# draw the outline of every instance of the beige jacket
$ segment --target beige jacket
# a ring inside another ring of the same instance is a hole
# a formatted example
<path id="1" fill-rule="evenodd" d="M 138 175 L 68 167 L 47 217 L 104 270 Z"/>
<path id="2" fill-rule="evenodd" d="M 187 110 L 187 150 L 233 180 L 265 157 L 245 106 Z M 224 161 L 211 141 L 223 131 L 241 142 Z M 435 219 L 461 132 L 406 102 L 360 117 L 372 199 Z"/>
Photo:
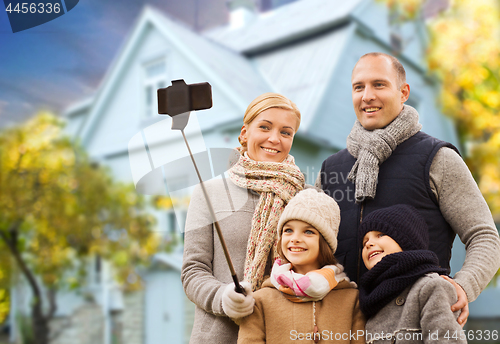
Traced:
<path id="1" fill-rule="evenodd" d="M 300 303 L 292 302 L 285 298 L 281 292 L 275 289 L 269 279 L 264 282 L 262 289 L 254 293 L 255 301 L 254 313 L 242 319 L 238 339 L 238 344 L 249 344 L 270 343 L 274 344 L 289 343 L 313 343 L 314 330 L 313 313 L 314 313 L 320 339 L 319 343 L 364 343 L 364 334 L 365 320 L 359 308 L 358 297 L 358 290 L 352 287 L 350 283 L 342 281 L 321 301 Z"/>

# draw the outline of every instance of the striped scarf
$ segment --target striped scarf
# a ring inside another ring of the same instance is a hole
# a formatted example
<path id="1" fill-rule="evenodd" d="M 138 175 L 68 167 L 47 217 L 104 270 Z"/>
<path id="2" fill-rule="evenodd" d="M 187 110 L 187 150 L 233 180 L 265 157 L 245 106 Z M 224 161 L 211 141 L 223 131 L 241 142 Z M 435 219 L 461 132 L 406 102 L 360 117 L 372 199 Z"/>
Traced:
<path id="1" fill-rule="evenodd" d="M 293 302 L 303 302 L 320 301 L 334 288 L 343 280 L 350 281 L 343 271 L 342 265 L 327 265 L 320 269 L 310 271 L 304 275 L 294 272 L 290 263 L 282 264 L 281 259 L 277 258 L 273 266 L 270 279 L 272 284 L 289 300 Z"/>
<path id="2" fill-rule="evenodd" d="M 266 264 L 272 247 L 276 257 L 277 227 L 278 221 L 286 205 L 297 193 L 303 189 L 305 182 L 304 176 L 300 170 L 295 164 L 293 156 L 289 155 L 283 162 L 271 162 L 255 161 L 249 158 L 246 154 L 242 154 L 241 148 L 237 148 L 240 153 L 238 162 L 229 169 L 229 177 L 235 185 L 260 193 L 260 199 L 253 216 L 251 232 L 248 240 L 244 274 L 244 279 L 251 283 L 253 291 L 259 289 L 263 282 Z"/>

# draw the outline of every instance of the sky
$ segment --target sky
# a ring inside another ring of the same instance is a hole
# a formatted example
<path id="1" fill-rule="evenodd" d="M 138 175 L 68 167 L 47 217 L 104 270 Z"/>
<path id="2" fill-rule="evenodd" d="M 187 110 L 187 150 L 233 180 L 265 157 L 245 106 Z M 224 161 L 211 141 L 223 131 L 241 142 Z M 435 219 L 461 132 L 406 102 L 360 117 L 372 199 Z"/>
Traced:
<path id="1" fill-rule="evenodd" d="M 190 25 L 194 26 L 196 12 L 192 9 L 198 4 L 197 26 L 203 30 L 224 23 L 227 19 L 226 0 L 81 0 L 72 10 L 52 21 L 24 31 L 12 33 L 6 11 L 0 11 L 0 127 L 17 123 L 35 114 L 41 110 L 49 110 L 59 115 L 70 105 L 89 97 L 95 92 L 109 67 L 123 45 L 142 9 L 147 3 Z"/>

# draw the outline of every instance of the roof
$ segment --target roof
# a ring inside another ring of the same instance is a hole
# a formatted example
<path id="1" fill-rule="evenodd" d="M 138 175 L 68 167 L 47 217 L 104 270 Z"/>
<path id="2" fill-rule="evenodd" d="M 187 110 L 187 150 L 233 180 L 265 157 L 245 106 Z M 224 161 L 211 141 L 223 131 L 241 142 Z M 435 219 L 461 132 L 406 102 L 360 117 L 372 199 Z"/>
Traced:
<path id="1" fill-rule="evenodd" d="M 65 110 L 63 114 L 64 117 L 71 117 L 83 114 L 84 113 L 90 109 L 93 104 L 94 100 L 94 96 L 89 97 L 72 104 L 68 107 Z"/>
<path id="2" fill-rule="evenodd" d="M 195 32 L 175 22 L 167 16 L 156 10 L 150 9 L 150 15 L 154 18 L 154 22 L 160 28 L 170 31 L 177 40 L 190 50 L 189 53 L 197 57 L 204 64 L 205 70 L 219 78 L 235 93 L 234 97 L 239 97 L 243 104 L 243 112 L 249 103 L 256 97 L 261 94 L 269 91 L 269 86 L 259 73 L 257 73 L 252 63 L 247 58 L 223 45 L 213 41 L 209 40 Z"/>
<path id="3" fill-rule="evenodd" d="M 255 57 L 254 59 L 259 70 L 266 78 L 273 88 L 295 102 L 303 115 L 299 131 L 307 131 L 316 114 L 337 66 L 342 55 L 345 51 L 345 47 L 354 31 L 356 25 L 352 24 L 343 26 L 335 30 L 327 32 L 312 39 L 299 42 Z"/>
<path id="4" fill-rule="evenodd" d="M 332 28 L 348 21 L 351 13 L 366 0 L 353 0 L 349 1 L 339 0 L 302 0 L 280 7 L 273 11 L 260 15 L 252 22 L 243 27 L 235 29 L 228 26 L 207 31 L 205 36 L 238 52 L 251 53 L 278 45 L 288 43 Z"/>
<path id="5" fill-rule="evenodd" d="M 159 263 L 162 264 L 179 272 L 181 272 L 182 262 L 182 257 L 183 259 L 182 253 L 158 253 L 156 254 L 155 254 L 152 260 L 152 264 L 154 265 Z"/>
<path id="6" fill-rule="evenodd" d="M 255 17 L 254 21 L 241 28 L 227 26 L 212 30 L 200 35 L 150 6 L 145 7 L 124 46 L 106 76 L 93 100 L 76 107 L 80 109 L 90 106 L 89 114 L 82 123 L 81 138 L 85 145 L 105 109 L 105 105 L 120 76 L 127 71 L 127 62 L 151 26 L 167 39 L 170 45 L 208 81 L 217 92 L 214 96 L 223 97 L 235 106 L 235 111 L 220 111 L 215 108 L 207 111 L 217 111 L 217 116 L 210 116 L 210 121 L 199 121 L 203 130 L 228 125 L 241 125 L 241 117 L 249 103 L 260 94 L 267 92 L 281 93 L 294 101 L 303 114 L 299 135 L 306 134 L 306 139 L 314 140 L 312 126 L 325 99 L 325 93 L 342 66 L 340 62 L 357 27 L 363 26 L 360 20 L 365 17 L 367 10 L 373 16 L 380 16 L 379 12 L 370 11 L 372 0 L 354 0 L 350 1 L 334 0 L 300 0 Z M 328 145 L 337 146 L 337 142 L 328 140 Z M 75 111 L 67 111 L 70 116 Z"/>
<path id="7" fill-rule="evenodd" d="M 264 80 L 259 73 L 256 73 L 251 61 L 239 54 L 217 43 L 210 41 L 186 28 L 149 6 L 146 5 L 129 37 L 105 77 L 99 88 L 90 111 L 81 131 L 80 135 L 84 143 L 88 140 L 105 107 L 106 101 L 117 83 L 120 76 L 125 70 L 132 53 L 140 43 L 144 33 L 151 25 L 159 31 L 187 60 L 204 73 L 213 86 L 218 89 L 243 113 L 248 105 L 256 96 L 269 91 L 269 86 Z M 227 122 L 228 118 L 221 116 L 219 122 Z M 71 111 L 66 112 L 71 116 Z"/>

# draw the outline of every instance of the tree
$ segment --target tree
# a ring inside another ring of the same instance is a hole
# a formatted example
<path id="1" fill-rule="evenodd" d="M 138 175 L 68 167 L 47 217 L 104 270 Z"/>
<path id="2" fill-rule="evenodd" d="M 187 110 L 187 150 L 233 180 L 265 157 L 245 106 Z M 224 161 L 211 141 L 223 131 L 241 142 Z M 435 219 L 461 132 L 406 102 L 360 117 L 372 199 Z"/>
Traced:
<path id="1" fill-rule="evenodd" d="M 456 120 L 461 138 L 467 148 L 466 162 L 474 175 L 485 198 L 494 214 L 500 214 L 500 143 L 500 3 L 496 0 L 456 0 L 452 7 L 430 23 L 432 38 L 428 59 L 430 69 L 438 75 L 443 83 L 441 101 L 444 112 Z"/>
<path id="2" fill-rule="evenodd" d="M 107 170 L 90 161 L 82 148 L 63 135 L 61 120 L 43 112 L 24 125 L 4 130 L 0 135 L 0 250 L 9 252 L 11 260 L 0 260 L 0 271 L 10 271 L 7 265 L 10 261 L 26 280 L 33 294 L 31 314 L 35 344 L 47 344 L 49 337 L 49 323 L 57 309 L 56 298 L 57 291 L 78 286 L 82 276 L 85 258 L 93 253 L 113 262 L 119 280 L 129 289 L 139 288 L 140 279 L 135 277 L 134 267 L 147 261 L 149 256 L 157 249 L 158 239 L 151 230 L 155 219 L 146 213 L 144 199 L 136 194 L 133 186 L 114 182 Z"/>
<path id="3" fill-rule="evenodd" d="M 421 0 L 384 0 L 400 22 L 417 19 L 426 19 L 431 40 L 428 48 L 427 59 L 430 73 L 435 75 L 442 81 L 442 91 L 440 95 L 440 101 L 443 112 L 455 120 L 461 143 L 466 149 L 464 158 L 474 177 L 493 214 L 500 215 L 500 141 L 500 2 L 496 0 L 456 0 L 450 3 L 446 0 L 425 1 Z"/>
<path id="4" fill-rule="evenodd" d="M 446 0 L 383 0 L 389 7 L 391 12 L 397 12 L 400 21 L 419 19 L 426 19 L 431 40 L 428 48 L 427 61 L 430 72 L 438 77 L 442 83 L 440 101 L 443 112 L 455 120 L 462 146 L 466 148 L 464 158 L 493 214 L 500 217 L 500 35 L 500 2 L 496 0 L 455 0 L 450 3 Z"/>
<path id="5" fill-rule="evenodd" d="M 9 291 L 11 279 L 11 268 L 8 263 L 10 258 L 9 253 L 0 249 L 0 324 L 4 323 L 9 313 L 10 303 L 10 298 Z"/>

